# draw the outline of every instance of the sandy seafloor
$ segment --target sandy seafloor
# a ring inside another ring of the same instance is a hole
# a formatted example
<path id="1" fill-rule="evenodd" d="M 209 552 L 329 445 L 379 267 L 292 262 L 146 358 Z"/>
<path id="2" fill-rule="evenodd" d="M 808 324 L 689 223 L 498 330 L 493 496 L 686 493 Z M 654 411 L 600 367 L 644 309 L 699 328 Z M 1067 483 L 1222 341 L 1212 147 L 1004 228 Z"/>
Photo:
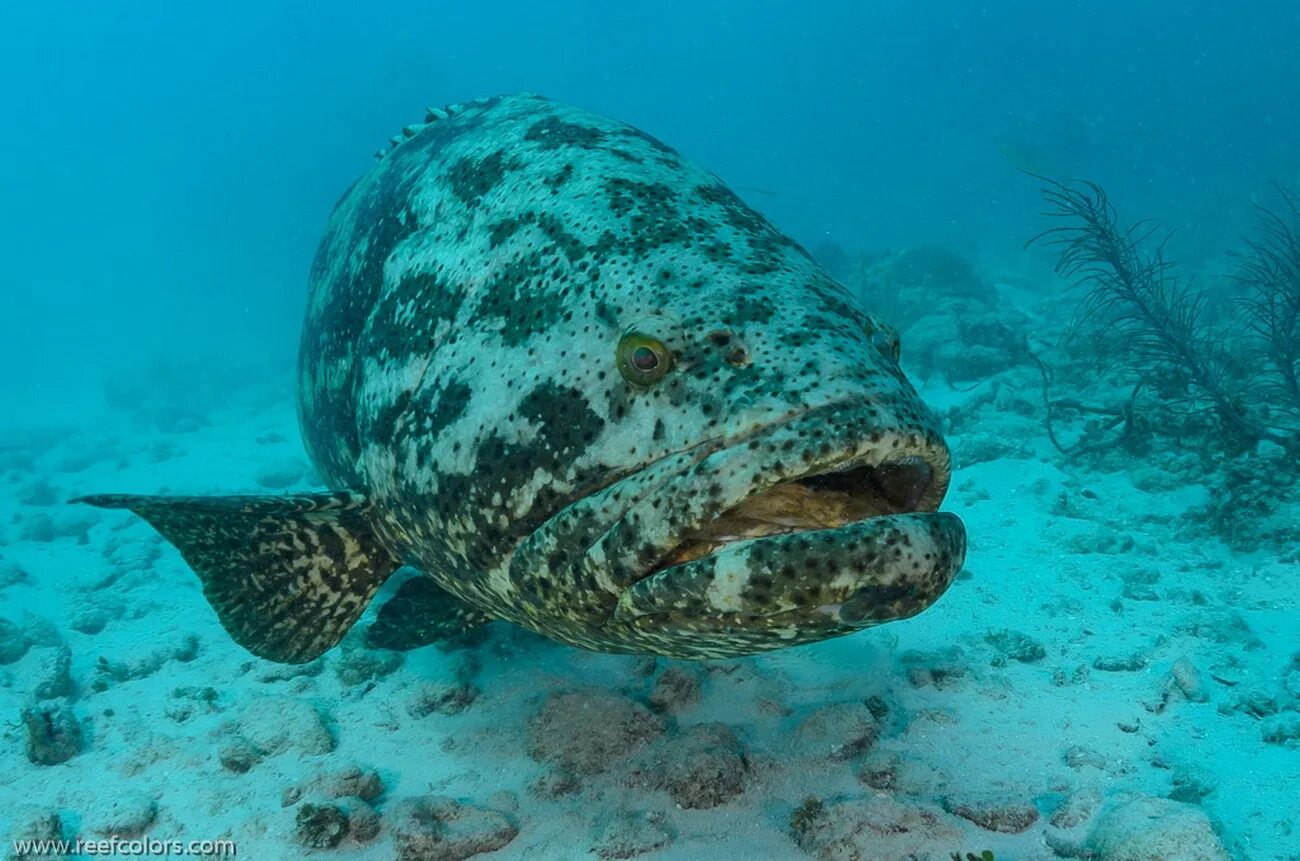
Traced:
<path id="1" fill-rule="evenodd" d="M 0 449 L 1 659 L 0 833 L 98 836 L 114 832 L 168 839 L 234 838 L 242 858 L 552 858 L 949 858 L 990 849 L 998 859 L 1300 859 L 1300 575 L 1273 550 L 1243 555 L 1198 532 L 1188 518 L 1209 492 L 1195 483 L 1171 487 L 1065 462 L 1043 436 L 1035 370 L 1021 366 L 960 393 L 935 376 L 923 388 L 932 405 L 964 415 L 948 436 L 959 465 L 945 506 L 964 517 L 971 538 L 967 569 L 944 598 L 921 616 L 841 640 L 749 659 L 696 663 L 585 653 L 497 624 L 480 645 L 396 656 L 345 647 L 302 669 L 254 659 L 226 637 L 183 561 L 146 524 L 128 515 L 64 505 L 65 498 L 88 492 L 266 493 L 314 487 L 298 438 L 289 374 L 247 369 L 196 394 L 200 420 L 165 433 L 120 409 L 60 431 L 8 431 Z M 70 708 L 86 735 L 77 755 L 56 766 L 29 762 L 22 708 Z M 340 841 L 332 848 L 305 848 L 301 840 Z"/>

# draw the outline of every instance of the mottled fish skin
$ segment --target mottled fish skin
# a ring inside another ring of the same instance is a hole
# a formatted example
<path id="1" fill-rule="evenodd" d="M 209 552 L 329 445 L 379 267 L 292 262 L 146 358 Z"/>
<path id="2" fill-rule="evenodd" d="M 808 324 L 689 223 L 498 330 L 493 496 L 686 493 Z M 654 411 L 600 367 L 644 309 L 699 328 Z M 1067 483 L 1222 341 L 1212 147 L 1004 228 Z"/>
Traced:
<path id="1" fill-rule="evenodd" d="M 745 654 L 830 637 L 919 612 L 943 593 L 963 561 L 964 531 L 954 515 L 933 514 L 948 485 L 948 454 L 936 424 L 889 352 L 867 334 L 874 321 L 806 253 L 708 173 L 643 131 L 539 96 L 496 97 L 433 113 L 394 147 L 339 200 L 314 263 L 300 358 L 299 413 L 308 452 L 331 487 L 365 489 L 388 548 L 465 602 L 550 637 L 587 648 L 704 658 Z M 876 463 L 909 455 L 925 457 L 936 473 L 917 513 L 875 518 L 846 528 L 735 543 L 706 558 L 647 574 L 692 529 L 768 486 L 844 463 Z M 628 330 L 660 339 L 674 354 L 673 370 L 653 386 L 634 387 L 615 368 L 615 346 Z"/>

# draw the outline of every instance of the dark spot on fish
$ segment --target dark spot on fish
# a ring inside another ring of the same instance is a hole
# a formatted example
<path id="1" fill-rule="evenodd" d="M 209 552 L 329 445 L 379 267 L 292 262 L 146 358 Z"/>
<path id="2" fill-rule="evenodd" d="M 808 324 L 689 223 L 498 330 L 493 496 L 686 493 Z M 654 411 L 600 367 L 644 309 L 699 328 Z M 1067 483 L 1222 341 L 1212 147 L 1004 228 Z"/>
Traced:
<path id="1" fill-rule="evenodd" d="M 550 189 L 552 194 L 557 194 L 560 190 L 572 177 L 574 170 L 574 165 L 570 162 L 565 164 L 557 173 L 544 179 L 543 183 Z"/>
<path id="2" fill-rule="evenodd" d="M 482 158 L 462 157 L 455 162 L 448 171 L 447 180 L 454 195 L 468 206 L 476 203 L 500 183 L 507 172 L 516 169 L 520 164 L 515 160 L 507 160 L 505 150 L 500 149 Z"/>
<path id="3" fill-rule="evenodd" d="M 535 251 L 529 255 L 509 261 L 494 274 L 483 287 L 476 313 L 484 320 L 495 320 L 501 323 L 500 336 L 507 346 L 517 346 L 555 323 L 564 312 L 563 296 L 547 283 L 548 271 L 541 252 Z"/>
<path id="4" fill-rule="evenodd" d="M 751 294 L 742 296 L 737 303 L 737 320 L 763 325 L 771 322 L 777 314 L 777 309 L 773 301 L 765 295 L 755 295 Z"/>
<path id="5" fill-rule="evenodd" d="M 429 407 L 428 422 L 425 433 L 434 438 L 464 414 L 472 396 L 471 388 L 458 380 L 450 379 L 440 388 Z"/>
<path id="6" fill-rule="evenodd" d="M 680 157 L 675 149 L 648 133 L 636 128 L 627 127 L 620 129 L 615 133 L 623 137 L 637 140 L 651 148 L 657 154 L 659 163 L 669 166 L 675 166 L 680 163 Z"/>
<path id="7" fill-rule="evenodd" d="M 606 133 L 599 129 L 562 120 L 554 116 L 549 116 L 532 125 L 525 134 L 524 139 L 538 143 L 543 150 L 552 150 L 564 147 L 574 147 L 584 149 L 597 149 L 606 138 Z"/>

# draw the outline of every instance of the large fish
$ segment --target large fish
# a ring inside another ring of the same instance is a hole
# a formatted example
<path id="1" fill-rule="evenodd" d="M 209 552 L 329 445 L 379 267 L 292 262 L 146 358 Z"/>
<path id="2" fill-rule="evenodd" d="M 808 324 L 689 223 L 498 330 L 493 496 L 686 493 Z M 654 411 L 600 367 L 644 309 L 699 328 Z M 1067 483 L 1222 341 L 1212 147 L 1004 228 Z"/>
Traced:
<path id="1" fill-rule="evenodd" d="M 918 613 L 942 595 L 963 563 L 966 536 L 957 516 L 936 512 L 948 486 L 950 458 L 936 421 L 900 370 L 898 339 L 809 256 L 708 172 L 634 127 L 535 96 L 518 94 L 428 112 L 425 124 L 409 127 L 337 203 L 314 261 L 299 360 L 298 414 L 308 453 L 330 492 L 280 497 L 93 496 L 90 504 L 136 511 L 179 548 L 231 636 L 254 654 L 286 663 L 310 660 L 340 641 L 387 578 L 402 564 L 419 570 L 381 608 L 368 638 L 381 647 L 410 648 L 497 618 L 590 649 L 701 658 L 735 656 L 829 638 Z"/>

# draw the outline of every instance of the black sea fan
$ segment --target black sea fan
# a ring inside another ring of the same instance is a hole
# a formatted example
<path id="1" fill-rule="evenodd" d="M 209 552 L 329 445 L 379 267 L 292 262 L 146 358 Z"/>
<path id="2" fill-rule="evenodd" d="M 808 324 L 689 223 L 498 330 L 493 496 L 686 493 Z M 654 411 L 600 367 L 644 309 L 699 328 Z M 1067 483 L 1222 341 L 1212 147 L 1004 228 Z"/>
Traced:
<path id="1" fill-rule="evenodd" d="M 1050 208 L 1045 215 L 1070 222 L 1047 230 L 1030 240 L 1051 246 L 1057 254 L 1056 271 L 1086 289 L 1079 320 L 1103 329 L 1119 363 L 1126 365 L 1144 384 L 1160 389 L 1171 404 L 1181 400 L 1185 409 L 1210 407 L 1228 429 L 1251 440 L 1265 436 L 1226 384 L 1226 353 L 1221 335 L 1207 321 L 1205 292 L 1180 278 L 1163 252 L 1168 235 L 1157 238 L 1161 228 L 1148 219 L 1121 230 L 1114 209 L 1101 186 L 1088 182 L 1067 184 L 1039 177 L 1047 184 L 1042 193 Z"/>
<path id="2" fill-rule="evenodd" d="M 1252 399 L 1263 409 L 1268 425 L 1294 431 L 1300 428 L 1300 205 L 1294 195 L 1281 190 L 1283 205 L 1280 211 L 1259 207 L 1259 224 L 1254 236 L 1246 241 L 1235 278 L 1244 295 L 1241 300 L 1257 374 L 1252 386 Z"/>

